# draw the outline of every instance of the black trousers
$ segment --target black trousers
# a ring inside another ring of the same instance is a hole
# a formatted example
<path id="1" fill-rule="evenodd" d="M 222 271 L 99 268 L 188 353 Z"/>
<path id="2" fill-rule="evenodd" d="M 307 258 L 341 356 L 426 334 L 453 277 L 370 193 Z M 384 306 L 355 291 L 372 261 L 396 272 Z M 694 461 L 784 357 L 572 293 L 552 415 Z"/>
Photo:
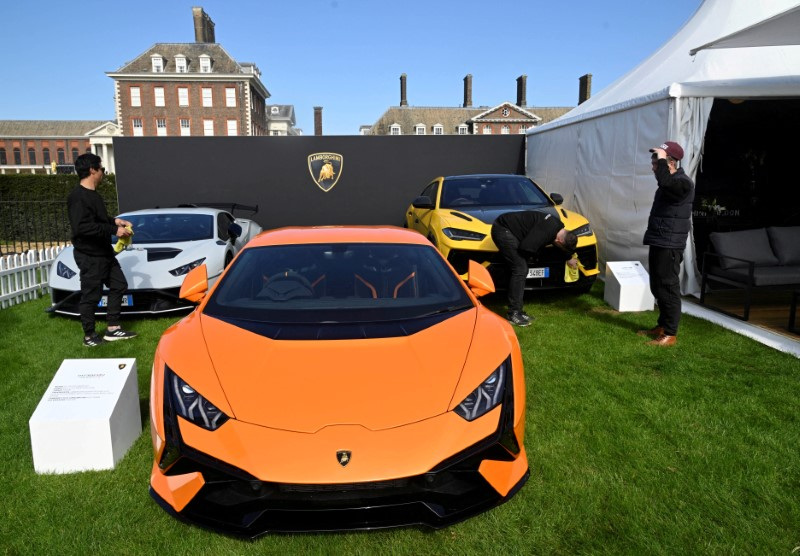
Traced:
<path id="1" fill-rule="evenodd" d="M 680 271 L 680 265 L 683 259 L 683 250 L 649 246 L 649 267 L 650 289 L 658 304 L 659 314 L 657 325 L 663 327 L 665 334 L 673 336 L 677 334 L 681 314 Z"/>
<path id="2" fill-rule="evenodd" d="M 80 271 L 81 296 L 79 307 L 81 322 L 85 336 L 90 336 L 95 333 L 95 312 L 103 293 L 103 284 L 109 287 L 107 310 L 107 326 L 119 326 L 122 297 L 128 286 L 126 279 L 116 257 L 91 256 L 73 250 L 74 257 Z"/>
<path id="3" fill-rule="evenodd" d="M 528 270 L 527 260 L 519 252 L 519 241 L 508 229 L 497 225 L 493 225 L 491 231 L 491 236 L 500 253 L 509 265 L 510 269 L 510 277 L 508 287 L 508 311 L 522 311 L 524 295 L 524 288 Z"/>

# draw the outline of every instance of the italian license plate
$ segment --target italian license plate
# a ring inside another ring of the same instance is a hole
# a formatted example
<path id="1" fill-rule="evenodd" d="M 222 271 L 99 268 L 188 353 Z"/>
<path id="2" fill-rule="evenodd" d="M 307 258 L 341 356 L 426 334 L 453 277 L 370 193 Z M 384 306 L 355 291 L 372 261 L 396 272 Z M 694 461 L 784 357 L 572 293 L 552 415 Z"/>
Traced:
<path id="1" fill-rule="evenodd" d="M 529 268 L 527 275 L 527 279 L 536 278 L 549 278 L 549 267 L 544 267 L 542 268 Z"/>
<path id="2" fill-rule="evenodd" d="M 122 296 L 122 307 L 128 307 L 133 306 L 133 300 L 131 294 L 127 294 Z M 104 294 L 98 304 L 99 307 L 107 307 L 108 303 L 108 298 Z"/>

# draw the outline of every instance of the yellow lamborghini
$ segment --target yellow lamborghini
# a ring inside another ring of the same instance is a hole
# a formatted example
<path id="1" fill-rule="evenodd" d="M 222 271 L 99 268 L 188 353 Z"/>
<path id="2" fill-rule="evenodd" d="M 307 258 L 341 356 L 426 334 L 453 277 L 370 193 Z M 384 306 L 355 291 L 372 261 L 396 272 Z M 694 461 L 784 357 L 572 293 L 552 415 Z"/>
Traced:
<path id="1" fill-rule="evenodd" d="M 491 226 L 495 219 L 503 213 L 526 210 L 540 210 L 554 214 L 572 231 L 578 236 L 577 254 L 581 264 L 579 280 L 571 282 L 565 281 L 564 256 L 560 250 L 550 245 L 528 260 L 529 268 L 526 289 L 574 288 L 580 291 L 589 291 L 598 273 L 597 262 L 597 241 L 588 220 L 580 214 L 564 209 L 562 196 L 556 193 L 548 195 L 534 182 L 526 176 L 503 174 L 441 176 L 433 180 L 409 206 L 405 216 L 405 226 L 426 236 L 441 252 L 459 274 L 465 275 L 470 258 L 486 266 L 498 286 L 508 283 L 508 269 L 491 237 Z"/>

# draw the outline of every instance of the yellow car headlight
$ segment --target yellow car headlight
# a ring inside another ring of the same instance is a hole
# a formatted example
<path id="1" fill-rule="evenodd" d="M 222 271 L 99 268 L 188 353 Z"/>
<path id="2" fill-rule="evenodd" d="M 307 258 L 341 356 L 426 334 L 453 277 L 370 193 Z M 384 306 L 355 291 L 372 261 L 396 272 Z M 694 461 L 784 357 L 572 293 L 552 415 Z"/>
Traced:
<path id="1" fill-rule="evenodd" d="M 455 228 L 450 227 L 442 229 L 442 233 L 449 238 L 458 241 L 462 240 L 477 241 L 482 241 L 486 236 L 486 234 Z"/>

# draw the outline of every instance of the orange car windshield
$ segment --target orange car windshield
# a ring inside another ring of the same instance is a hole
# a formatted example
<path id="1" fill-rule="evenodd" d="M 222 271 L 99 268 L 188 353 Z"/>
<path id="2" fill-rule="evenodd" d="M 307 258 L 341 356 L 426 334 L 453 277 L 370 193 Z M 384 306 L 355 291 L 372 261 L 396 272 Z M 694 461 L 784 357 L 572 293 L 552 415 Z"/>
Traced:
<path id="1" fill-rule="evenodd" d="M 531 180 L 524 176 L 508 175 L 510 176 L 484 176 L 447 178 L 443 183 L 440 208 L 454 208 L 512 206 L 522 205 L 530 208 L 551 206 L 548 198 Z"/>
<path id="2" fill-rule="evenodd" d="M 205 315 L 268 323 L 323 324 L 395 321 L 418 318 L 450 311 L 457 312 L 474 306 L 460 279 L 432 246 L 403 244 L 333 243 L 268 246 L 245 249 L 236 260 L 214 292 L 204 309 Z"/>

